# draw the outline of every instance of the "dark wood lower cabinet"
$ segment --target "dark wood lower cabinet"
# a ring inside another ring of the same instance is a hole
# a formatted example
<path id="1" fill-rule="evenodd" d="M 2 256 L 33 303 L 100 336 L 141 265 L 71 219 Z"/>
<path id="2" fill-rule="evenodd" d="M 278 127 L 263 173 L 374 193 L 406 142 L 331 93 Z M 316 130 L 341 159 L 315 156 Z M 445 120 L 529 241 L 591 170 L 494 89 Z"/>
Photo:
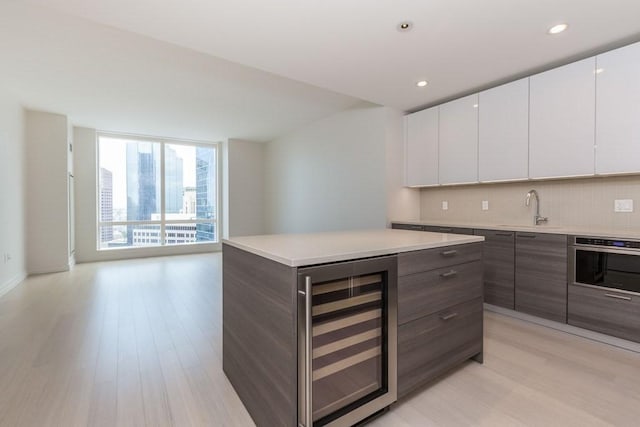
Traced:
<path id="1" fill-rule="evenodd" d="M 415 231 L 424 231 L 424 227 L 421 225 L 415 224 L 411 224 L 393 223 L 391 228 L 394 229 L 410 230 Z"/>
<path id="2" fill-rule="evenodd" d="M 511 231 L 481 230 L 475 230 L 475 235 L 480 235 L 485 237 L 483 249 L 484 275 L 484 301 L 490 304 L 511 309 L 515 309 L 515 233 Z"/>
<path id="3" fill-rule="evenodd" d="M 567 235 L 517 232 L 515 250 L 515 309 L 525 313 L 564 323 L 567 321 Z"/>
<path id="4" fill-rule="evenodd" d="M 482 243 L 469 244 L 402 253 L 398 255 L 398 343 L 397 356 L 398 378 L 398 399 L 402 397 L 470 358 L 482 363 L 483 339 L 483 282 Z"/>
<path id="5" fill-rule="evenodd" d="M 483 314 L 482 298 L 477 298 L 399 326 L 398 333 L 398 398 L 402 397 L 419 387 L 427 383 L 447 371 L 461 362 L 482 352 Z"/>
<path id="6" fill-rule="evenodd" d="M 457 227 L 439 226 L 423 225 L 423 231 L 434 232 L 445 233 L 458 234 L 462 234 L 473 235 L 473 229 L 471 228 Z"/>
<path id="7" fill-rule="evenodd" d="M 409 322 L 447 307 L 482 296 L 482 283 L 479 279 L 482 275 L 482 261 L 476 261 L 463 264 L 400 277 L 398 281 L 398 323 L 401 324 Z"/>
<path id="8" fill-rule="evenodd" d="M 609 289 L 597 288 L 575 285 L 570 285 L 568 296 L 568 324 L 633 341 L 640 342 L 640 295 L 629 294 Z"/>
<path id="9" fill-rule="evenodd" d="M 256 424 L 266 426 L 297 426 L 297 376 L 296 285 L 296 269 L 233 247 L 223 243 L 223 328 L 222 332 L 223 348 L 223 369 Z"/>

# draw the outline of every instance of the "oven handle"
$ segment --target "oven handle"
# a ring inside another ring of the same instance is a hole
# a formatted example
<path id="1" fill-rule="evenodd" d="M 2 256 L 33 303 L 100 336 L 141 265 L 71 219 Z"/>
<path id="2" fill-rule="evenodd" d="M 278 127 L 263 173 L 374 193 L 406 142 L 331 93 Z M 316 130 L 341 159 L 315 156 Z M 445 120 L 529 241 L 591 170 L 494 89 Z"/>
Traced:
<path id="1" fill-rule="evenodd" d="M 631 297 L 610 293 L 607 292 L 606 294 L 605 292 L 605 296 L 611 298 L 623 300 L 627 301 L 631 301 L 632 299 Z"/>
<path id="2" fill-rule="evenodd" d="M 587 251 L 592 252 L 611 253 L 624 255 L 635 256 L 640 256 L 640 251 L 632 249 L 621 249 L 605 247 L 594 246 L 588 245 L 573 245 L 569 246 L 576 251 Z"/>

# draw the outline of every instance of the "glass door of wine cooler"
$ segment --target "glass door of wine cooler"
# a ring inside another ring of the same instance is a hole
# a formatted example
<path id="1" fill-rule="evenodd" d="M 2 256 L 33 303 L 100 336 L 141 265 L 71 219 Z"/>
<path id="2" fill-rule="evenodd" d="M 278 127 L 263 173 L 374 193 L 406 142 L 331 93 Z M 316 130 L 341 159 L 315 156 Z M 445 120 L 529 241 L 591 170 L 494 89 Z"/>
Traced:
<path id="1" fill-rule="evenodd" d="M 385 407 L 396 400 L 396 282 L 397 270 L 395 257 L 384 257 L 319 266 L 299 270 L 298 336 L 299 360 L 299 425 L 305 427 L 329 425 L 351 425 Z"/>

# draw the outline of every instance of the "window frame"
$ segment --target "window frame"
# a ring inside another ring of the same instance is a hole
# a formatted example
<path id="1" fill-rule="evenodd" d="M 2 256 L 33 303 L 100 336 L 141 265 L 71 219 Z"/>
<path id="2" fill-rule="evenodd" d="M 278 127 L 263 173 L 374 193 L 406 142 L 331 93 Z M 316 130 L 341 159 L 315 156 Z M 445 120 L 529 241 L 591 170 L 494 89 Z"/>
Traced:
<path id="1" fill-rule="evenodd" d="M 159 137 L 104 131 L 98 131 L 96 135 L 96 195 L 95 199 L 96 207 L 96 250 L 100 252 L 110 251 L 155 249 L 160 248 L 192 247 L 202 245 L 218 245 L 222 242 L 221 235 L 222 228 L 221 219 L 222 208 L 221 181 L 222 175 L 221 142 L 215 142 Z M 154 143 L 158 143 L 160 147 L 160 220 L 105 221 L 101 221 L 100 198 L 100 138 L 109 138 Z M 215 153 L 215 183 L 212 187 L 215 191 L 215 214 L 213 218 L 202 219 L 166 220 L 165 151 L 166 145 L 180 145 L 192 147 L 204 147 L 213 149 Z M 129 225 L 151 225 L 160 226 L 160 243 L 141 246 L 101 247 L 101 227 L 108 226 L 126 226 Z M 216 240 L 186 243 L 167 243 L 166 226 L 180 224 L 213 224 Z"/>

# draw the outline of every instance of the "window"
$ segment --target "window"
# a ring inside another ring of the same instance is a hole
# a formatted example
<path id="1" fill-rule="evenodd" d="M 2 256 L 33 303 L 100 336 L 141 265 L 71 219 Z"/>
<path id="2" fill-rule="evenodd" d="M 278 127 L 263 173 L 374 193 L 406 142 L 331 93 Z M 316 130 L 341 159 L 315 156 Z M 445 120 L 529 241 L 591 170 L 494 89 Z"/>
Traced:
<path id="1" fill-rule="evenodd" d="M 98 249 L 191 244 L 206 242 L 218 242 L 218 144 L 198 144 L 181 141 L 131 137 L 100 134 L 98 138 Z"/>

